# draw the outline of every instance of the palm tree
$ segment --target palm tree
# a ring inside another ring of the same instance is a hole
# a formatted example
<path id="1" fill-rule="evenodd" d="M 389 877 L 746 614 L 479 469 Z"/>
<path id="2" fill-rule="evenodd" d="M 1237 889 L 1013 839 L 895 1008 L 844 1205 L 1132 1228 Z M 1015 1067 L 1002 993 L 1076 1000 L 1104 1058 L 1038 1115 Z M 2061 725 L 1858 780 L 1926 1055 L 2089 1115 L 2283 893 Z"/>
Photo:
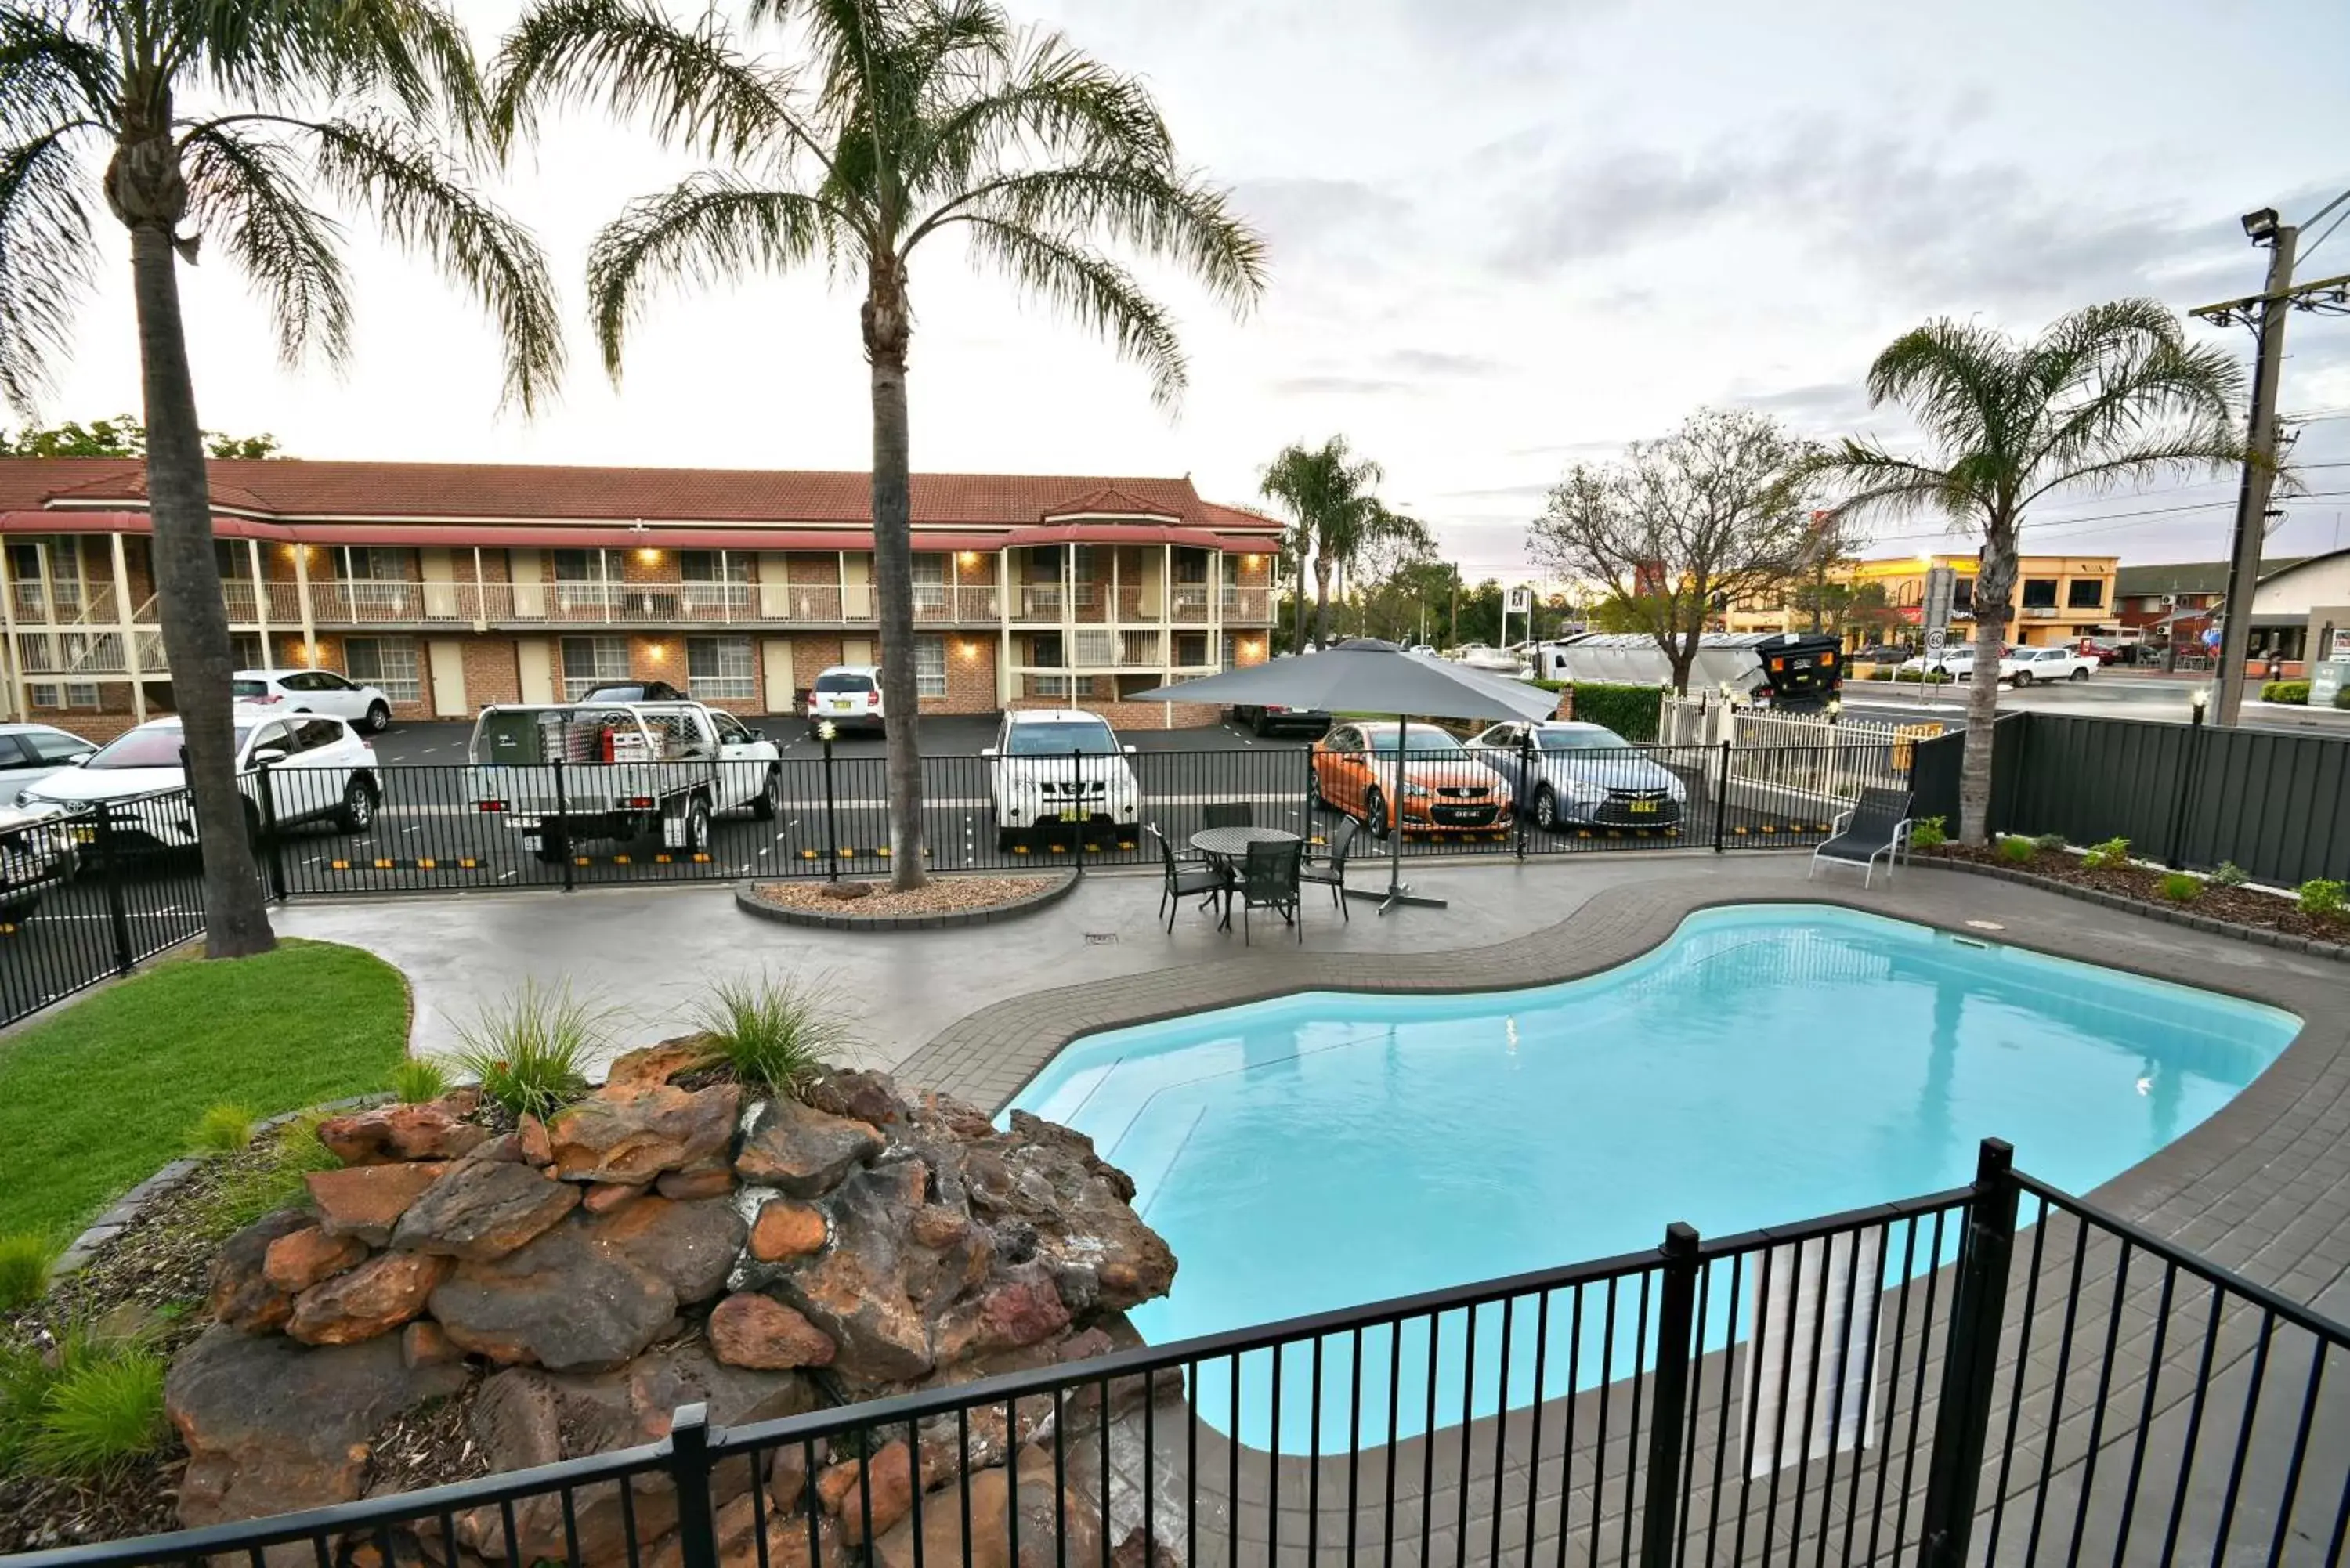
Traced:
<path id="1" fill-rule="evenodd" d="M 1872 404 L 1898 403 L 1908 409 L 1928 447 L 1918 456 L 1900 456 L 1877 441 L 1848 439 L 1816 466 L 1858 487 L 1837 509 L 1841 515 L 1938 514 L 1981 533 L 1981 556 L 1972 597 L 1977 671 L 1996 672 L 2011 619 L 2021 530 L 2028 508 L 2052 494 L 2142 483 L 2162 474 L 2217 472 L 2242 460 L 2230 410 L 2243 387 L 2240 367 L 2217 348 L 2186 346 L 2177 317 L 2157 301 L 2130 299 L 2074 310 L 2027 342 L 1970 322 L 1938 319 L 1904 334 L 1878 355 L 1866 378 Z M 1973 680 L 1960 794 L 1961 838 L 1976 845 L 1986 840 L 1998 681 Z"/>
<path id="2" fill-rule="evenodd" d="M 1237 314 L 1263 289 L 1262 245 L 1217 192 L 1178 163 L 1170 136 L 1143 85 L 1090 60 L 1053 32 L 1018 36 L 993 0 L 748 0 L 743 34 L 791 24 L 811 54 L 811 72 L 755 54 L 713 13 L 672 21 L 654 0 L 539 0 L 503 45 L 492 111 L 501 135 L 523 131 L 548 99 L 598 98 L 615 113 L 642 113 L 664 140 L 724 164 L 629 205 L 593 242 L 588 267 L 591 315 L 608 373 L 619 377 L 626 333 L 658 288 L 820 264 L 860 270 L 873 425 L 872 506 L 894 885 L 910 889 L 924 883 L 910 559 L 907 362 L 913 322 L 910 263 L 926 239 L 960 234 L 970 255 L 1101 334 L 1150 373 L 1155 400 L 1171 406 L 1186 380 L 1174 320 L 1096 241 L 1106 239 L 1188 270 Z"/>
<path id="3" fill-rule="evenodd" d="M 214 559 L 205 458 L 181 312 L 177 270 L 210 236 L 272 310 L 280 358 L 292 364 L 317 348 L 333 363 L 347 358 L 351 309 L 338 225 L 316 199 L 365 211 L 391 239 L 425 255 L 480 299 L 503 332 L 507 397 L 527 408 L 548 389 L 561 362 L 560 322 L 541 259 L 528 234 L 482 199 L 422 130 L 441 123 L 467 137 L 481 126 L 479 83 L 462 26 L 431 0 L 41 0 L 0 4 L 0 394 L 28 413 L 47 389 L 95 268 L 94 197 L 128 230 L 141 358 L 148 492 L 162 639 L 184 737 L 203 862 L 208 953 L 224 958 L 274 946 L 234 769 L 231 639 Z"/>
<path id="4" fill-rule="evenodd" d="M 1295 442 L 1278 452 L 1263 474 L 1261 493 L 1287 506 L 1295 521 L 1285 549 L 1301 566 L 1311 555 L 1315 586 L 1315 642 L 1323 646 L 1330 639 L 1329 597 L 1334 572 L 1351 567 L 1367 549 L 1385 541 L 1412 539 L 1427 542 L 1426 531 L 1419 523 L 1388 511 L 1374 493 L 1384 473 L 1375 460 L 1353 458 L 1347 438 L 1336 435 L 1315 450 Z M 1299 651 L 1304 649 L 1305 637 L 1301 627 Z"/>

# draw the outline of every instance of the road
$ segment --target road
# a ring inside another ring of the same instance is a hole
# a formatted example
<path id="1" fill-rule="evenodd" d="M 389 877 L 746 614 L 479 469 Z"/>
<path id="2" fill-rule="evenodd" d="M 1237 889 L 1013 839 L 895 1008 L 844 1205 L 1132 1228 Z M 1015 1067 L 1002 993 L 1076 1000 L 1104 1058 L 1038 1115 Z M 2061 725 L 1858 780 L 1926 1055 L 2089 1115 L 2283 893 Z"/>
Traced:
<path id="1" fill-rule="evenodd" d="M 2002 692 L 2002 710 L 2035 710 L 2151 721 L 2189 722 L 2192 693 L 2209 688 L 2205 681 L 2107 669 L 2085 681 L 2037 685 Z M 1966 686 L 1938 687 L 1930 697 L 1918 695 L 1916 688 L 1897 688 L 1886 682 L 1850 681 L 1844 688 L 1845 709 L 1855 716 L 1908 722 L 1939 719 L 1948 722 L 1963 719 Z M 2299 733 L 2350 734 L 2350 711 L 2254 702 L 2244 705 L 2243 727 Z"/>

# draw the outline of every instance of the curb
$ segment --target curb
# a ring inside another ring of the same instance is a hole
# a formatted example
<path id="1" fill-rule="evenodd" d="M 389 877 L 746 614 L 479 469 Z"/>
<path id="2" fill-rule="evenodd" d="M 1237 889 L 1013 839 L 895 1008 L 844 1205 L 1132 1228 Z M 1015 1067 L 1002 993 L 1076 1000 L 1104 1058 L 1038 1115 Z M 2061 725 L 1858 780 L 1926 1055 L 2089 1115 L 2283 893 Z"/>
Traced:
<path id="1" fill-rule="evenodd" d="M 752 882 L 738 883 L 734 888 L 737 907 L 754 917 L 781 924 L 815 929 L 868 932 L 949 929 L 985 925 L 1024 915 L 1066 898 L 1076 886 L 1079 873 L 1073 868 L 1052 873 L 1055 879 L 1047 886 L 1010 903 L 986 909 L 931 915 L 905 916 L 860 916 L 788 908 L 757 899 Z"/>
<path id="2" fill-rule="evenodd" d="M 2350 963 L 2350 945 L 2321 941 L 2265 928 L 2251 927 L 2193 914 L 2185 909 L 2160 905 L 2006 867 L 1929 857 L 1911 859 L 1907 865 L 1962 873 L 2031 887 L 2078 900 L 2210 934 L 2338 962 Z"/>
<path id="3" fill-rule="evenodd" d="M 112 1241 L 144 1214 L 146 1210 L 210 1163 L 206 1158 L 189 1156 L 173 1159 L 131 1189 L 88 1225 L 51 1264 L 48 1278 L 52 1285 L 90 1263 Z M 374 1093 L 276 1114 L 254 1122 L 253 1133 L 255 1139 L 301 1116 L 316 1112 L 339 1112 L 362 1109 L 391 1100 L 390 1093 Z"/>

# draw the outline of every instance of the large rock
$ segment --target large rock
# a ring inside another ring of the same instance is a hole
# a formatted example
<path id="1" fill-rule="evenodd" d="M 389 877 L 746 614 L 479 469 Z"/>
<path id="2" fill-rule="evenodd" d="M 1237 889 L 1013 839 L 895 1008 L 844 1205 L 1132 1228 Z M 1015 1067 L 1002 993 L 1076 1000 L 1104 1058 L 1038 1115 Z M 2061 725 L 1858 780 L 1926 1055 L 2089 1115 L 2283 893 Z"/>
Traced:
<path id="1" fill-rule="evenodd" d="M 712 1352 L 721 1362 L 742 1367 L 776 1369 L 827 1366 L 835 1358 L 835 1347 L 831 1340 L 798 1312 L 756 1292 L 731 1295 L 713 1309 L 707 1325 Z"/>
<path id="2" fill-rule="evenodd" d="M 821 1250 L 828 1236 L 828 1225 L 824 1210 L 810 1204 L 787 1198 L 775 1198 L 764 1202 L 752 1227 L 749 1241 L 752 1257 L 764 1262 L 786 1262 Z"/>
<path id="3" fill-rule="evenodd" d="M 180 1484 L 179 1515 L 182 1526 L 196 1527 L 352 1501 L 361 1493 L 372 1436 L 390 1418 L 424 1400 L 457 1393 L 467 1379 L 462 1366 L 406 1366 L 396 1336 L 348 1346 L 310 1349 L 281 1335 L 249 1336 L 215 1324 L 178 1357 L 165 1380 L 165 1408 L 191 1457 Z"/>
<path id="4" fill-rule="evenodd" d="M 1090 1138 L 1071 1129 L 1017 1110 L 1012 1114 L 1012 1131 L 995 1148 L 974 1152 L 964 1167 L 971 1204 L 983 1218 L 1015 1217 L 1035 1228 L 1038 1255 L 1054 1266 L 1065 1297 L 1072 1294 L 1071 1279 L 1086 1279 L 1098 1289 L 1094 1300 L 1071 1304 L 1123 1311 L 1167 1293 L 1176 1274 L 1176 1258 L 1162 1238 L 1141 1220 L 1130 1205 L 1136 1190 L 1130 1177 L 1096 1155 Z"/>
<path id="5" fill-rule="evenodd" d="M 791 1197 L 814 1198 L 830 1191 L 855 1168 L 869 1160 L 884 1147 L 881 1134 L 868 1123 L 821 1111 L 787 1096 L 762 1103 L 755 1110 L 734 1164 L 737 1172 L 746 1182 L 775 1188 Z"/>
<path id="6" fill-rule="evenodd" d="M 385 1246 L 400 1217 L 449 1168 L 442 1162 L 423 1162 L 409 1164 L 381 1164 L 307 1173 L 305 1179 L 323 1230 L 331 1236 L 354 1236 L 371 1246 Z"/>
<path id="7" fill-rule="evenodd" d="M 859 1383 L 884 1384 L 917 1377 L 931 1370 L 933 1360 L 929 1323 L 910 1293 L 907 1272 L 914 1250 L 904 1239 L 907 1220 L 920 1200 L 908 1201 L 906 1163 L 892 1169 L 861 1169 L 844 1181 L 827 1202 L 833 1244 L 777 1274 L 772 1289 L 836 1343 L 836 1371 Z"/>
<path id="8" fill-rule="evenodd" d="M 347 1165 L 359 1166 L 421 1160 L 446 1160 L 465 1154 L 494 1136 L 487 1128 L 461 1120 L 445 1103 L 393 1104 L 322 1121 L 316 1131 L 320 1142 Z"/>
<path id="9" fill-rule="evenodd" d="M 263 1269 L 267 1281 L 280 1291 L 297 1293 L 359 1264 L 369 1256 L 369 1248 L 357 1238 L 330 1236 L 315 1225 L 306 1225 L 276 1239 L 269 1244 Z"/>
<path id="10" fill-rule="evenodd" d="M 446 1258 L 409 1251 L 392 1251 L 380 1254 L 303 1293 L 296 1298 L 286 1333 L 298 1341 L 314 1345 L 348 1345 L 382 1335 L 419 1316 L 432 1293 L 454 1265 Z"/>
<path id="11" fill-rule="evenodd" d="M 683 1304 L 695 1304 L 718 1295 L 744 1244 L 747 1224 L 732 1205 L 720 1198 L 681 1202 L 647 1194 L 608 1215 L 591 1220 L 588 1233 L 595 1245 L 663 1281 Z"/>
<path id="12" fill-rule="evenodd" d="M 712 1059 L 712 1051 L 700 1035 L 680 1037 L 622 1054 L 610 1064 L 604 1085 L 608 1090 L 665 1086 L 679 1074 L 708 1064 Z"/>
<path id="13" fill-rule="evenodd" d="M 1056 1493 L 1052 1459 L 1042 1449 L 1023 1449 L 1016 1470 L 1018 1556 L 1012 1555 L 1013 1475 L 1002 1467 L 981 1471 L 968 1478 L 970 1535 L 967 1546 L 963 1532 L 964 1509 L 956 1490 L 944 1490 L 924 1498 L 920 1560 L 925 1568 L 968 1563 L 970 1568 L 1062 1568 L 1066 1565 L 1098 1563 L 1102 1553 L 1099 1532 L 1083 1500 L 1074 1492 Z M 916 1568 L 914 1521 L 909 1516 L 873 1542 L 874 1568 Z M 1066 1523 L 1066 1541 L 1059 1533 Z"/>
<path id="14" fill-rule="evenodd" d="M 454 1166 L 418 1199 L 400 1217 L 391 1237 L 396 1247 L 475 1262 L 492 1261 L 521 1247 L 564 1218 L 580 1200 L 577 1186 L 549 1179 L 525 1164 L 477 1161 Z"/>
<path id="15" fill-rule="evenodd" d="M 839 1532 L 831 1518 L 817 1518 L 813 1546 L 806 1516 L 791 1511 L 788 1505 L 772 1498 L 762 1511 L 747 1492 L 717 1510 L 713 1521 L 720 1568 L 838 1568 L 842 1559 Z M 683 1568 L 682 1549 L 672 1536 L 645 1560 L 645 1568 Z M 760 1540 L 759 1522 L 764 1513 L 764 1541 Z M 928 1568 L 953 1568 L 943 1561 Z"/>
<path id="16" fill-rule="evenodd" d="M 603 1091 L 560 1111 L 547 1125 L 556 1175 L 566 1179 L 618 1183 L 639 1187 L 650 1184 L 664 1171 L 707 1164 L 722 1157 L 732 1141 L 740 1097 L 739 1086 L 727 1083 L 691 1093 L 665 1085 Z"/>
<path id="17" fill-rule="evenodd" d="M 669 1329 L 680 1300 L 669 1283 L 618 1251 L 596 1245 L 588 1220 L 575 1213 L 514 1252 L 489 1262 L 465 1262 L 431 1294 L 429 1310 L 458 1346 L 504 1364 L 535 1363 L 554 1368 L 612 1366 L 631 1358 Z"/>
<path id="18" fill-rule="evenodd" d="M 292 1292 L 267 1278 L 267 1255 L 274 1243 L 299 1232 L 317 1229 L 308 1215 L 292 1208 L 272 1212 L 234 1235 L 214 1257 L 209 1273 L 208 1307 L 214 1319 L 242 1332 L 260 1334 L 282 1327 L 292 1313 Z"/>

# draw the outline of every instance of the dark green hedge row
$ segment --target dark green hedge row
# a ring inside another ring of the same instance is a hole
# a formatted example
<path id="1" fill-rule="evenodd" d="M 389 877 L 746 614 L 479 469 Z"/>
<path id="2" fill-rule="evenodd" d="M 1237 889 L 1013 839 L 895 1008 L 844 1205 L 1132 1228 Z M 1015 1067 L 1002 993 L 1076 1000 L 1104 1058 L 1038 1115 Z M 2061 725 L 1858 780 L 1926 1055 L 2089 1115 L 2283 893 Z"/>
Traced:
<path id="1" fill-rule="evenodd" d="M 1602 724 L 1632 742 L 1655 742 L 1659 727 L 1662 693 L 1660 687 L 1640 684 L 1576 683 L 1540 680 L 1534 683 L 1546 691 L 1558 691 L 1572 684 L 1574 694 L 1572 713 L 1575 720 Z"/>

